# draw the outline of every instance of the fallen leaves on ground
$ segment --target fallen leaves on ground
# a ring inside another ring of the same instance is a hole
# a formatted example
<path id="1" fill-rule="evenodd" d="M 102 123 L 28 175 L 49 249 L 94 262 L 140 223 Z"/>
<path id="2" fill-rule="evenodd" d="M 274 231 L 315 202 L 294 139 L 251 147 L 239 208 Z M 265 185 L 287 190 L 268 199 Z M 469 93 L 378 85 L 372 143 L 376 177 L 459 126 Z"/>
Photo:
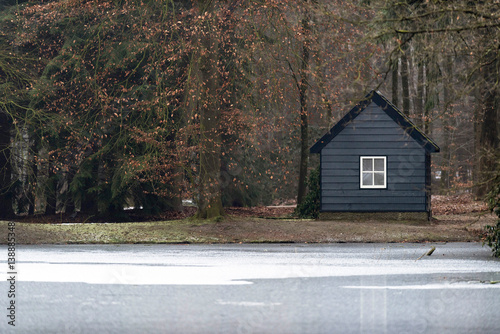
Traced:
<path id="1" fill-rule="evenodd" d="M 433 195 L 431 200 L 432 208 L 433 215 L 447 215 L 462 214 L 487 211 L 489 206 L 483 201 L 479 201 L 475 200 L 471 194 L 461 194 L 459 195 L 448 196 L 438 195 Z"/>
<path id="2" fill-rule="evenodd" d="M 193 216 L 196 212 L 196 208 L 191 206 L 184 207 L 182 211 L 167 211 L 157 215 L 145 214 L 139 210 L 133 210 L 125 211 L 126 215 L 120 219 L 109 217 L 97 217 L 80 214 L 73 216 L 62 214 L 52 216 L 42 215 L 19 217 L 14 220 L 32 223 L 46 223 L 50 224 L 65 223 L 114 222 L 134 222 L 157 221 L 178 220 Z M 439 195 L 432 196 L 432 209 L 433 215 L 450 215 L 465 214 L 477 212 L 484 212 L 488 210 L 487 204 L 482 201 L 476 201 L 471 194 L 462 194 L 460 195 L 447 196 Z M 248 217 L 271 218 L 288 218 L 292 217 L 296 206 L 288 202 L 284 205 L 249 207 L 233 207 L 225 208 L 225 213 L 231 216 L 244 218 Z"/>
<path id="3" fill-rule="evenodd" d="M 293 213 L 295 209 L 295 206 L 261 206 L 259 207 L 236 207 L 226 208 L 226 213 L 234 216 L 243 217 L 262 217 L 269 218 L 286 217 L 290 217 Z"/>

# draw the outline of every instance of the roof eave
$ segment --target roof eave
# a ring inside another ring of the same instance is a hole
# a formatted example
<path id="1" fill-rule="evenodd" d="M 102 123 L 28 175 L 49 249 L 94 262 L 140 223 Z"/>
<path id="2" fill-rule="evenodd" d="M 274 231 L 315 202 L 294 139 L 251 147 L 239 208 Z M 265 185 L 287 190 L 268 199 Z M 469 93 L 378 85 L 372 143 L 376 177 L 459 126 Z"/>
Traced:
<path id="1" fill-rule="evenodd" d="M 364 97 L 364 99 L 357 104 L 335 125 L 310 148 L 310 153 L 320 153 L 323 148 L 334 138 L 352 121 L 372 102 L 378 105 L 383 110 L 407 133 L 429 153 L 435 153 L 440 152 L 439 146 L 431 139 L 424 134 L 416 125 L 412 123 L 410 119 L 403 114 L 391 103 L 383 95 L 376 91 L 372 91 Z"/>
<path id="2" fill-rule="evenodd" d="M 374 91 L 370 93 L 371 95 L 371 100 L 376 104 L 383 110 L 407 133 L 429 153 L 436 153 L 440 151 L 440 149 L 438 145 L 418 128 L 407 116 L 400 112 L 398 108 L 396 107 L 381 94 L 376 91 Z"/>

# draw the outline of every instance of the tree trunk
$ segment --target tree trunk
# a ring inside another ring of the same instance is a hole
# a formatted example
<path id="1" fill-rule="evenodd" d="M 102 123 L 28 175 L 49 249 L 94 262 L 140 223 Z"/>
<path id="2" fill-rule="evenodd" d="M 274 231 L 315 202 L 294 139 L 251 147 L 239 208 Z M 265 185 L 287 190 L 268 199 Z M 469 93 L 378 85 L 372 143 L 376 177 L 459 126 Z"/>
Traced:
<path id="1" fill-rule="evenodd" d="M 451 170 L 451 154 L 450 121 L 452 104 L 451 94 L 450 92 L 452 83 L 453 71 L 453 65 L 451 56 L 447 56 L 445 59 L 445 63 L 446 77 L 444 81 L 443 93 L 444 101 L 444 111 L 442 128 L 443 126 L 443 146 L 442 153 L 441 176 L 440 184 L 442 193 L 447 193 L 451 185 L 451 181 L 453 177 L 453 174 Z"/>
<path id="2" fill-rule="evenodd" d="M 497 162 L 496 158 L 498 146 L 498 121 L 497 114 L 498 98 L 495 93 L 489 92 L 485 94 L 482 117 L 482 121 L 479 127 L 479 164 L 478 162 L 480 180 L 476 195 L 483 197 L 491 188 L 494 174 Z"/>
<path id="3" fill-rule="evenodd" d="M 392 102 L 397 108 L 399 103 L 398 96 L 399 85 L 398 81 L 399 69 L 399 58 L 397 58 L 393 61 L 392 68 Z"/>
<path id="4" fill-rule="evenodd" d="M 0 112 L 0 218 L 10 218 L 14 216 L 13 203 L 13 196 L 11 190 L 11 176 L 12 172 L 10 143 L 11 139 L 11 120 L 9 116 L 1 111 Z"/>
<path id="5" fill-rule="evenodd" d="M 218 98 L 219 94 L 218 51 L 219 46 L 210 21 L 205 21 L 199 39 L 200 52 L 194 60 L 199 62 L 199 74 L 201 90 L 198 105 L 198 109 L 200 113 L 200 179 L 197 217 L 203 219 L 208 219 L 224 215 L 221 197 L 220 179 L 221 159 L 221 139 L 219 123 L 221 115 Z M 201 10 L 211 12 L 214 6 L 212 1 L 206 0 L 200 0 L 199 3 Z"/>
<path id="6" fill-rule="evenodd" d="M 181 187 L 183 179 L 183 170 L 180 166 L 176 166 L 174 170 L 175 177 L 174 178 L 174 184 L 172 192 L 174 194 L 170 202 L 170 209 L 173 211 L 181 211 L 183 210 L 182 201 L 182 189 Z"/>
<path id="7" fill-rule="evenodd" d="M 299 175 L 298 186 L 297 205 L 300 205 L 303 201 L 306 195 L 307 185 L 307 173 L 309 153 L 308 132 L 308 121 L 307 98 L 307 90 L 308 84 L 307 75 L 307 71 L 309 64 L 309 52 L 307 44 L 307 40 L 303 42 L 301 64 L 299 89 L 300 111 L 300 129 L 301 137 L 300 158 Z M 304 31 L 304 35 L 307 36 L 309 29 L 307 20 L 307 16 L 302 21 L 302 27 Z"/>
<path id="8" fill-rule="evenodd" d="M 478 169 L 479 181 L 476 190 L 476 196 L 481 197 L 485 195 L 492 187 L 495 173 L 498 166 L 497 165 L 499 143 L 498 122 L 498 110 L 500 106 L 500 98 L 497 86 L 498 75 L 500 75 L 498 67 L 500 64 L 497 53 L 491 52 L 486 58 L 489 63 L 481 69 L 484 80 L 482 83 L 481 92 L 482 101 L 480 113 L 478 119 L 478 135 L 476 155 L 478 156 Z"/>
<path id="9" fill-rule="evenodd" d="M 52 170 L 49 165 L 48 175 L 48 179 L 46 181 L 45 193 L 46 199 L 46 205 L 45 214 L 50 215 L 55 215 L 57 211 L 57 183 L 56 176 L 53 170 Z"/>
<path id="10" fill-rule="evenodd" d="M 316 66 L 316 71 L 315 75 L 318 82 L 318 88 L 323 106 L 326 112 L 326 118 L 328 122 L 327 127 L 329 129 L 334 125 L 333 118 L 333 108 L 332 103 L 327 94 L 325 86 L 324 77 L 321 66 L 323 66 L 319 60 Z M 320 60 L 321 59 L 320 55 L 313 58 Z"/>
<path id="11" fill-rule="evenodd" d="M 404 52 L 401 57 L 401 77 L 402 97 L 402 101 L 403 113 L 408 116 L 410 115 L 410 104 L 409 83 L 409 79 L 408 58 L 407 56 Z"/>
<path id="12" fill-rule="evenodd" d="M 430 101 L 432 93 L 430 92 L 431 80 L 430 71 L 431 61 L 426 61 L 425 64 L 425 87 L 424 102 L 423 125 L 423 132 L 428 135 L 429 135 L 430 125 L 430 117 L 431 101 Z"/>
<path id="13" fill-rule="evenodd" d="M 423 63 L 419 62 L 417 66 L 418 67 L 417 82 L 417 95 L 415 99 L 415 112 L 417 116 L 415 119 L 418 127 L 422 129 L 423 123 L 423 114 L 424 106 L 423 108 L 424 90 L 424 67 Z"/>
<path id="14" fill-rule="evenodd" d="M 68 171 L 63 174 L 61 186 L 64 190 L 61 195 L 62 202 L 62 206 L 66 214 L 71 214 L 71 215 L 75 214 L 76 210 L 76 204 L 72 194 L 69 189 L 72 180 L 75 174 L 75 170 L 73 166 L 70 166 Z"/>
<path id="15" fill-rule="evenodd" d="M 37 198 L 36 195 L 38 187 L 39 176 L 38 165 L 35 156 L 34 152 L 38 152 L 38 142 L 35 138 L 28 153 L 29 161 L 27 162 L 28 166 L 28 173 L 26 189 L 27 194 L 28 210 L 28 215 L 34 215 L 36 210 L 36 202 Z M 33 132 L 31 131 L 28 136 Z"/>

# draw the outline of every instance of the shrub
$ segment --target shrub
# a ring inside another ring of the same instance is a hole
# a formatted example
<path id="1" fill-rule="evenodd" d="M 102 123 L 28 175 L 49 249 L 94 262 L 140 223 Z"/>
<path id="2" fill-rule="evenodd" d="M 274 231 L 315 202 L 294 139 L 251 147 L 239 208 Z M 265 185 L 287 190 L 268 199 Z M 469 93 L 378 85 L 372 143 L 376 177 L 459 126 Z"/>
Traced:
<path id="1" fill-rule="evenodd" d="M 309 190 L 302 204 L 298 205 L 296 211 L 297 215 L 301 218 L 317 218 L 319 214 L 320 206 L 320 174 L 319 167 L 311 171 L 308 181 L 307 185 Z"/>
<path id="2" fill-rule="evenodd" d="M 485 228 L 486 230 L 486 239 L 483 245 L 487 243 L 492 250 L 494 257 L 500 257 L 500 172 L 496 177 L 492 190 L 488 193 L 487 198 L 488 203 L 489 207 L 499 218 L 496 225 L 494 226 L 487 225 Z"/>

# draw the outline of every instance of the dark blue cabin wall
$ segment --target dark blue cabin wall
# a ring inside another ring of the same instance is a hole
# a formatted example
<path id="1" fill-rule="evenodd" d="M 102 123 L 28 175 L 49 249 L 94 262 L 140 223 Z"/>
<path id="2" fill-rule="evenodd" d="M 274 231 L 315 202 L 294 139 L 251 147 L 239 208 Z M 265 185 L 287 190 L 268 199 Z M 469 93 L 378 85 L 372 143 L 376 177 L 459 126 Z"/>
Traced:
<path id="1" fill-rule="evenodd" d="M 322 212 L 324 211 L 323 207 L 323 203 L 321 199 L 323 190 L 323 182 L 322 173 L 323 157 L 321 153 L 320 156 L 320 191 L 320 212 Z"/>
<path id="2" fill-rule="evenodd" d="M 321 211 L 369 212 L 378 211 L 428 211 L 428 195 L 427 186 L 429 155 L 422 146 L 412 138 L 379 107 L 374 102 L 370 105 L 328 143 L 321 151 Z M 387 189 L 360 189 L 360 156 L 387 156 Z"/>
<path id="3" fill-rule="evenodd" d="M 425 174 L 426 180 L 425 179 L 426 185 L 426 211 L 429 212 L 429 216 L 430 218 L 431 210 L 431 185 L 432 181 L 431 174 L 431 157 L 430 153 L 426 152 L 425 160 L 426 172 Z"/>

